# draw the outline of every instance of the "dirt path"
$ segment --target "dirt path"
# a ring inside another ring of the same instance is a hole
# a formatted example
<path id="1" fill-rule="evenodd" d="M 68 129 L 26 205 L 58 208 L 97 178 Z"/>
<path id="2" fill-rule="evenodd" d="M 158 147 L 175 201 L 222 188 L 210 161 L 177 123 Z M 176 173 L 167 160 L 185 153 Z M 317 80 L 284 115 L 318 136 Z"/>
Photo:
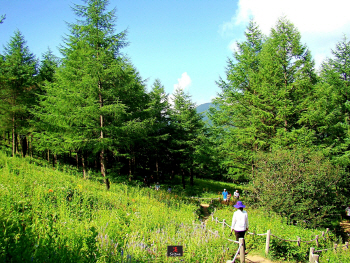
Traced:
<path id="1" fill-rule="evenodd" d="M 210 215 L 208 211 L 209 204 L 200 204 L 200 205 L 203 209 L 204 215 L 203 220 L 205 223 L 208 219 Z"/>
<path id="2" fill-rule="evenodd" d="M 246 262 L 249 263 L 280 263 L 283 261 L 277 261 L 279 262 L 274 261 L 274 262 L 264 258 L 258 255 L 249 255 L 249 253 L 246 257 Z M 203 209 L 204 214 L 203 221 L 206 222 L 209 218 L 210 215 L 208 211 L 209 204 L 201 204 L 201 206 Z M 239 260 L 236 260 L 236 262 L 239 262 Z M 229 262 L 231 261 L 226 261 Z"/>

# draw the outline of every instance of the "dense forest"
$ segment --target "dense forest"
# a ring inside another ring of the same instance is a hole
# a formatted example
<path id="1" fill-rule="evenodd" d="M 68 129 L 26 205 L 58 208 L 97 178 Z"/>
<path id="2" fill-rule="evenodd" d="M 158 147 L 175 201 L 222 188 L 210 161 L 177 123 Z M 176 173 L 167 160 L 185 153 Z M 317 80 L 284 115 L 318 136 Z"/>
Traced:
<path id="1" fill-rule="evenodd" d="M 4 52 L 0 56 L 0 147 L 12 155 L 31 156 L 44 158 L 50 161 L 54 167 L 62 163 L 78 166 L 85 178 L 92 175 L 104 181 L 106 188 L 110 188 L 110 181 L 123 176 L 129 181 L 140 180 L 145 176 L 154 176 L 158 182 L 181 175 L 184 189 L 186 177 L 194 184 L 194 177 L 227 180 L 250 185 L 247 193 L 253 202 L 267 207 L 288 218 L 291 223 L 302 221 L 308 222 L 308 226 L 318 226 L 336 218 L 350 201 L 349 185 L 350 181 L 350 108 L 349 104 L 350 88 L 350 43 L 344 35 L 332 52 L 333 56 L 324 61 L 319 71 L 316 71 L 311 52 L 301 41 L 301 35 L 292 23 L 283 17 L 278 20 L 268 36 L 262 34 L 257 24 L 251 21 L 245 32 L 246 40 L 237 43 L 237 49 L 226 64 L 226 76 L 216 81 L 221 90 L 208 113 L 209 122 L 203 120 L 189 94 L 178 88 L 173 95 L 173 101 L 165 92 L 161 80 L 156 80 L 148 92 L 145 82 L 130 60 L 120 53 L 127 44 L 127 31 L 115 32 L 115 9 L 109 11 L 107 0 L 86 0 L 84 5 L 74 5 L 73 10 L 77 17 L 76 23 L 69 24 L 70 33 L 65 37 L 60 49 L 62 57 L 56 57 L 50 49 L 37 58 L 29 49 L 22 33 L 17 30 L 4 47 Z M 4 15 L 0 21 L 6 23 Z"/>

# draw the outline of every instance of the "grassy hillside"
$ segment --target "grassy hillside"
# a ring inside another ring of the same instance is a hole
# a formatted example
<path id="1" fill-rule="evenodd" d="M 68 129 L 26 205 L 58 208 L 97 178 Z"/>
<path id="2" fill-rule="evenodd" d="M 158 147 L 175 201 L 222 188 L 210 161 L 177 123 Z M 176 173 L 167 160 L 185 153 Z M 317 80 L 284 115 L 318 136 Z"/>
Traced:
<path id="1" fill-rule="evenodd" d="M 102 184 L 81 179 L 74 175 L 43 167 L 36 164 L 30 164 L 29 159 L 9 158 L 0 153 L 0 262 L 119 262 L 123 259 L 132 258 L 132 262 L 145 262 L 149 261 L 170 262 L 179 260 L 166 257 L 167 245 L 183 245 L 185 251 L 183 259 L 187 262 L 221 262 L 228 258 L 228 253 L 223 250 L 221 245 L 225 242 L 223 238 L 213 236 L 192 225 L 193 221 L 197 219 L 198 204 L 194 201 L 189 201 L 177 195 L 155 190 L 129 186 L 122 184 L 112 184 L 111 190 L 107 192 Z"/>
<path id="2" fill-rule="evenodd" d="M 58 171 L 39 163 L 31 163 L 30 159 L 9 158 L 0 152 L 0 262 L 123 262 L 178 262 L 224 262 L 231 257 L 237 246 L 227 241 L 229 229 L 222 230 L 222 226 L 209 220 L 206 228 L 218 232 L 218 236 L 204 230 L 198 224 L 199 202 L 188 198 L 175 185 L 173 193 L 169 194 L 165 190 L 157 191 L 147 188 L 129 186 L 122 183 L 112 184 L 109 192 L 103 184 L 82 179 L 71 170 Z M 282 219 L 265 212 L 251 209 L 248 205 L 251 232 L 263 233 L 270 229 L 272 233 L 286 239 L 296 239 L 298 235 L 303 240 L 310 240 L 320 234 L 320 230 L 306 230 L 300 227 L 286 225 Z M 293 243 L 285 243 L 273 238 L 270 250 L 270 257 L 306 262 L 308 250 L 311 245 L 304 243 L 299 247 Z M 213 181 L 198 180 L 196 186 L 190 192 L 209 197 L 217 197 L 223 187 L 228 188 L 226 184 Z M 264 237 L 247 235 L 247 249 L 262 253 L 264 249 Z M 322 258 L 328 262 L 349 262 L 349 254 L 331 252 L 327 254 L 322 254 Z M 230 223 L 232 216 L 233 208 L 217 204 L 220 209 L 213 215 Z M 184 257 L 172 258 L 166 256 L 167 245 L 183 245 Z M 334 235 L 330 234 L 326 240 L 320 240 L 320 248 L 332 247 L 334 242 L 339 242 Z M 234 190 L 236 186 L 228 185 Z"/>

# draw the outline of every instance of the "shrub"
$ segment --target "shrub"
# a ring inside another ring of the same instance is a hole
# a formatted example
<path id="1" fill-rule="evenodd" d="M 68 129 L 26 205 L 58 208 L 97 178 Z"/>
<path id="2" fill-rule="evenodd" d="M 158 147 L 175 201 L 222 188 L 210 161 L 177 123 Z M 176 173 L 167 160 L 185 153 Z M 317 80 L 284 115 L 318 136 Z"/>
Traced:
<path id="1" fill-rule="evenodd" d="M 262 206 L 271 209 L 282 216 L 287 218 L 289 223 L 296 224 L 306 227 L 328 226 L 331 225 L 331 221 L 339 220 L 339 209 L 342 205 L 337 202 L 337 187 L 343 178 L 343 171 L 338 167 L 333 166 L 329 160 L 323 156 L 321 152 L 300 148 L 291 150 L 276 150 L 270 153 L 263 153 L 258 155 L 256 161 L 256 170 L 252 182 L 254 199 Z"/>

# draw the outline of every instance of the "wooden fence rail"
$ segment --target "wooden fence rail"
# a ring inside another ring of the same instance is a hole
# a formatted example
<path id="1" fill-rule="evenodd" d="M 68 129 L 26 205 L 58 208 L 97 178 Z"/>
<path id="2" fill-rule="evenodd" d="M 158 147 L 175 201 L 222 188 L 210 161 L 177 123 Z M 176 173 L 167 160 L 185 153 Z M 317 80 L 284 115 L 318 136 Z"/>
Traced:
<path id="1" fill-rule="evenodd" d="M 234 240 L 230 239 L 227 238 L 228 241 L 231 242 L 235 243 L 239 245 L 238 249 L 233 259 L 232 260 L 228 260 L 227 263 L 235 262 L 236 259 L 238 254 L 240 255 L 240 262 L 245 262 L 245 249 L 243 245 L 244 243 L 244 238 L 240 238 L 239 241 Z M 218 231 L 213 231 L 209 229 L 206 228 L 205 222 L 200 223 L 202 224 L 198 224 L 194 223 L 197 222 L 194 220 L 192 224 L 192 225 L 197 226 L 199 226 L 207 232 L 212 234 L 215 235 L 216 238 L 219 237 Z M 224 225 L 230 226 L 225 223 L 225 220 L 222 221 L 224 222 L 219 222 L 223 224 L 223 228 L 226 226 Z"/>
<path id="2" fill-rule="evenodd" d="M 228 239 L 228 240 L 239 244 L 239 246 L 237 250 L 233 259 L 231 260 L 226 261 L 226 263 L 234 263 L 239 253 L 240 257 L 240 262 L 245 262 L 245 249 L 243 243 L 244 245 L 244 238 L 239 238 L 239 241 L 236 241 Z"/>
<path id="3" fill-rule="evenodd" d="M 299 247 L 301 243 L 301 242 L 308 243 L 316 242 L 315 243 L 317 248 L 319 245 L 319 235 L 317 235 L 314 239 L 306 241 L 302 240 L 299 236 L 296 240 L 284 239 L 272 234 L 270 228 L 266 233 L 258 234 L 250 232 L 247 232 L 248 234 L 261 236 L 266 235 L 266 241 L 265 252 L 266 256 L 268 255 L 271 237 L 274 237 L 282 241 L 291 242 L 296 242 Z M 309 258 L 309 262 L 316 263 L 320 262 L 319 261 L 319 255 L 313 253 L 318 253 L 323 251 L 332 250 L 336 251 L 336 249 L 340 247 L 343 248 L 348 249 L 349 247 L 349 242 L 345 242 L 345 244 L 344 245 L 338 246 L 338 244 L 333 244 L 335 245 L 331 248 L 321 250 L 317 250 L 313 247 L 310 248 Z M 215 223 L 218 224 L 222 224 L 224 229 L 225 225 L 231 228 L 231 226 L 227 224 L 225 218 L 221 223 L 217 217 L 215 217 Z M 322 231 L 322 236 L 326 241 L 325 233 L 329 232 L 329 227 L 328 229 L 327 227 L 326 232 Z M 211 216 L 211 220 L 214 221 L 214 216 L 212 212 Z M 234 241 L 229 239 L 228 239 L 230 241 Z"/>
<path id="4" fill-rule="evenodd" d="M 341 248 L 349 249 L 349 242 L 345 242 L 345 244 L 340 246 L 337 245 L 339 244 L 333 244 L 335 245 L 331 248 L 319 250 L 315 250 L 315 248 L 313 247 L 310 248 L 309 257 L 309 262 L 314 263 L 318 263 L 319 257 L 320 256 L 314 253 L 319 253 L 324 251 L 333 250 L 336 252 L 336 249 L 340 247 Z"/>

